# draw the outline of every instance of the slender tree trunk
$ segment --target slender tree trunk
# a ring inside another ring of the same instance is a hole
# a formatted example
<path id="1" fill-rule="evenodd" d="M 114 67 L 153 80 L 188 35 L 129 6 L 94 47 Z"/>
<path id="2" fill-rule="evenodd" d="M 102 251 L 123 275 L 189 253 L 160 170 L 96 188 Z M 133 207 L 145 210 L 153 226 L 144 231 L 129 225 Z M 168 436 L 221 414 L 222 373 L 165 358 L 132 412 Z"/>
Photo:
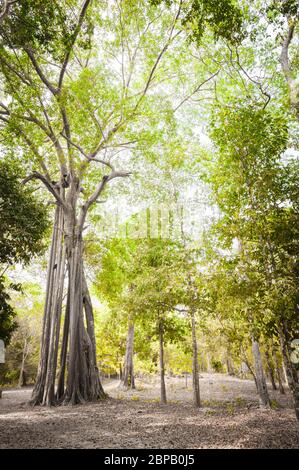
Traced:
<path id="1" fill-rule="evenodd" d="M 278 383 L 279 391 L 281 394 L 285 394 L 285 391 L 283 386 L 282 381 L 280 370 L 280 368 L 276 351 L 273 348 L 273 355 L 275 367 L 276 375 Z"/>
<path id="2" fill-rule="evenodd" d="M 134 346 L 134 324 L 130 316 L 129 320 L 126 344 L 126 348 L 123 369 L 123 373 L 120 385 L 121 387 L 135 389 L 134 368 L 133 360 Z"/>
<path id="3" fill-rule="evenodd" d="M 227 372 L 229 375 L 234 376 L 235 374 L 234 370 L 230 353 L 229 349 L 227 348 L 226 358 Z"/>
<path id="4" fill-rule="evenodd" d="M 251 374 L 253 376 L 256 388 L 258 389 L 257 381 L 256 376 L 254 371 L 244 350 L 243 346 L 241 346 L 242 359 L 245 365 L 247 366 L 248 370 Z"/>
<path id="5" fill-rule="evenodd" d="M 263 407 L 270 407 L 270 401 L 267 386 L 263 369 L 259 345 L 258 341 L 252 336 L 252 353 L 253 353 L 255 373 L 257 389 L 259 396 L 260 405 Z"/>
<path id="6" fill-rule="evenodd" d="M 294 368 L 290 360 L 288 346 L 288 341 L 286 336 L 284 327 L 279 327 L 279 338 L 281 347 L 283 362 L 284 363 L 287 380 L 288 385 L 291 392 L 296 416 L 299 421 L 299 386 L 297 374 L 294 370 Z"/>
<path id="7" fill-rule="evenodd" d="M 299 383 L 298 371 L 296 365 L 292 362 L 291 358 L 291 354 L 289 346 L 290 344 L 290 340 L 289 335 L 285 326 L 283 326 L 283 329 L 282 329 L 285 340 L 286 352 L 286 356 L 288 359 L 290 371 L 291 371 L 293 379 L 295 383 Z"/>
<path id="8" fill-rule="evenodd" d="M 25 364 L 26 358 L 28 354 L 28 348 L 27 339 L 25 339 L 22 353 L 22 358 L 20 370 L 18 385 L 20 388 L 24 386 L 26 386 L 26 379 Z"/>
<path id="9" fill-rule="evenodd" d="M 212 372 L 211 361 L 210 357 L 210 353 L 208 351 L 206 355 L 207 363 L 207 372 L 210 373 Z"/>
<path id="10" fill-rule="evenodd" d="M 165 378 L 165 374 L 164 353 L 164 328 L 163 321 L 164 320 L 160 319 L 159 324 L 159 339 L 160 359 L 160 385 L 161 399 L 160 399 L 162 404 L 166 404 L 167 402 L 166 393 Z"/>
<path id="11" fill-rule="evenodd" d="M 265 356 L 267 365 L 268 375 L 271 382 L 272 388 L 273 390 L 277 390 L 277 389 L 275 381 L 273 366 L 271 362 L 270 355 L 268 350 L 265 351 Z"/>
<path id="12" fill-rule="evenodd" d="M 285 386 L 286 385 L 288 386 L 287 372 L 286 371 L 284 360 L 282 362 L 282 368 L 284 379 Z"/>
<path id="13" fill-rule="evenodd" d="M 200 394 L 199 377 L 198 354 L 198 349 L 196 333 L 196 324 L 195 313 L 193 309 L 191 311 L 192 339 L 192 343 L 193 355 L 192 368 L 193 390 L 193 402 L 195 407 L 200 407 Z"/>

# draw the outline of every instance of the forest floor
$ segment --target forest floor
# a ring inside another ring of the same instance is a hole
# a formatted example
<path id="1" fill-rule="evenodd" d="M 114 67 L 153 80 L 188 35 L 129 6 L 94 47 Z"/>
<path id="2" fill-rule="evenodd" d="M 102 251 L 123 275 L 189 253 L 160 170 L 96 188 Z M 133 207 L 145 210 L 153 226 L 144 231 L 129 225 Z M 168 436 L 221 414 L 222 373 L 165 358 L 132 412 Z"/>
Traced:
<path id="1" fill-rule="evenodd" d="M 281 395 L 276 391 L 270 391 L 273 409 L 264 411 L 259 408 L 254 382 L 250 380 L 243 380 L 223 374 L 211 374 L 203 373 L 200 379 L 201 395 L 203 407 L 197 411 L 192 405 L 192 384 L 190 376 L 186 385 L 185 378 L 166 378 L 169 404 L 159 405 L 159 377 L 136 380 L 137 389 L 133 391 L 125 391 L 118 389 L 118 380 L 106 381 L 103 385 L 110 398 L 102 402 L 70 407 L 29 407 L 28 402 L 31 392 L 31 388 L 4 390 L 0 403 L 0 448 L 169 448 L 193 449 L 200 448 L 299 448 L 299 426 L 292 408 L 290 394 Z"/>

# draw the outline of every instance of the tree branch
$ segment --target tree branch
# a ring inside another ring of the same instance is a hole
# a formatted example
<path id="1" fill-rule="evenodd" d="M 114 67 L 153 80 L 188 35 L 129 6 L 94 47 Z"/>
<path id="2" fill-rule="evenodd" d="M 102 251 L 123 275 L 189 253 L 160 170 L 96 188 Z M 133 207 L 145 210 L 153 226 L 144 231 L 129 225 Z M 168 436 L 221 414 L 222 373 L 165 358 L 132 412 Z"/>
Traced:
<path id="1" fill-rule="evenodd" d="M 173 36 L 174 29 L 181 12 L 182 0 L 181 0 L 179 6 L 178 10 L 174 18 L 170 31 L 168 38 L 165 44 L 159 53 L 151 70 L 148 76 L 144 89 L 142 90 L 141 95 L 135 106 L 133 110 L 133 115 L 135 113 L 144 97 L 145 96 L 152 81 L 156 70 L 163 56 L 168 49 L 171 42 L 182 32 L 180 31 L 179 31 Z"/>
<path id="2" fill-rule="evenodd" d="M 289 21 L 289 27 L 286 35 L 282 43 L 282 47 L 280 57 L 280 61 L 283 72 L 290 91 L 290 98 L 292 106 L 294 106 L 298 114 L 299 111 L 296 109 L 298 105 L 299 101 L 298 92 L 298 88 L 295 79 L 293 78 L 291 68 L 289 62 L 289 47 L 292 41 L 294 34 L 296 23 L 293 19 L 292 21 Z"/>
<path id="3" fill-rule="evenodd" d="M 198 85 L 196 87 L 190 94 L 186 97 L 175 107 L 174 112 L 175 112 L 187 101 L 195 94 L 199 91 L 202 86 L 211 80 L 220 73 L 220 69 L 213 74 L 201 83 Z"/>
<path id="4" fill-rule="evenodd" d="M 91 1 L 92 0 L 84 0 L 79 17 L 78 22 L 74 31 L 71 44 L 70 45 L 69 49 L 66 54 L 64 60 L 60 74 L 58 84 L 58 89 L 61 90 L 65 73 L 66 71 L 70 56 L 74 46 L 77 38 L 79 34 L 89 5 L 90 5 Z"/>
<path id="5" fill-rule="evenodd" d="M 24 49 L 28 56 L 36 72 L 40 78 L 41 80 L 51 92 L 54 96 L 58 95 L 59 93 L 59 89 L 58 89 L 48 80 L 37 61 L 33 52 L 29 47 L 24 47 Z"/>
<path id="6" fill-rule="evenodd" d="M 49 191 L 55 198 L 60 205 L 67 209 L 65 202 L 63 200 L 55 189 L 54 187 L 48 180 L 45 176 L 40 173 L 36 171 L 34 171 L 31 175 L 27 176 L 21 183 L 26 184 L 30 181 L 34 179 L 37 179 L 43 182 L 43 183 Z"/>
<path id="7" fill-rule="evenodd" d="M 82 228 L 84 224 L 87 212 L 91 205 L 97 201 L 101 193 L 102 193 L 106 186 L 108 182 L 115 178 L 120 177 L 126 177 L 130 176 L 131 172 L 112 171 L 109 175 L 105 175 L 103 176 L 101 181 L 96 188 L 94 192 L 90 197 L 84 204 L 82 207 L 81 213 L 78 226 Z"/>
<path id="8" fill-rule="evenodd" d="M 7 14 L 8 14 L 10 6 L 19 1 L 20 0 L 3 0 L 3 3 L 2 8 L 0 12 L 0 23 L 4 18 Z"/>
<path id="9" fill-rule="evenodd" d="M 113 171 L 114 171 L 114 169 L 113 165 L 108 162 L 104 160 L 93 157 L 93 154 L 89 155 L 88 156 L 80 145 L 75 143 L 62 132 L 61 135 L 68 141 L 70 145 L 77 149 L 89 162 L 95 161 L 107 166 Z"/>
<path id="10" fill-rule="evenodd" d="M 271 99 L 271 95 L 267 92 L 265 90 L 262 84 L 258 81 L 252 78 L 243 67 L 241 64 L 239 54 L 237 46 L 236 48 L 237 64 L 248 79 L 254 84 L 258 86 L 261 92 L 266 98 L 265 104 L 264 104 L 263 108 L 264 110 L 269 103 Z"/>

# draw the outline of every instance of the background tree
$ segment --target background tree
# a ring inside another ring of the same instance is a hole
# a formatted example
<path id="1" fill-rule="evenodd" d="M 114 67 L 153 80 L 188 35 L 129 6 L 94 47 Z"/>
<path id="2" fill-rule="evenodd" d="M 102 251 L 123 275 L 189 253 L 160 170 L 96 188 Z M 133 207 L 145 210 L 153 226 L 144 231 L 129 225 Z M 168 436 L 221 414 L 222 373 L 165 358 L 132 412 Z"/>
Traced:
<path id="1" fill-rule="evenodd" d="M 297 217 L 297 202 L 289 202 L 292 194 L 292 178 L 288 177 L 292 172 L 292 162 L 285 163 L 280 159 L 287 146 L 288 134 L 286 121 L 283 115 L 273 115 L 264 109 L 239 109 L 235 107 L 233 113 L 229 107 L 219 113 L 220 121 L 214 125 L 213 136 L 219 148 L 219 156 L 211 179 L 218 203 L 223 213 L 222 219 L 216 228 L 221 232 L 225 247 L 229 248 L 234 240 L 238 240 L 240 253 L 236 265 L 242 286 L 242 293 L 247 297 L 246 304 L 250 298 L 251 307 L 247 304 L 245 310 L 251 329 L 253 347 L 256 352 L 256 360 L 260 365 L 256 370 L 261 369 L 261 363 L 256 345 L 260 328 L 268 328 L 267 334 L 284 336 L 286 344 L 293 328 L 292 323 L 296 316 L 296 292 L 288 289 L 292 277 L 291 285 L 297 284 L 297 261 L 289 252 L 286 241 L 292 238 L 295 244 L 297 237 L 293 231 L 293 224 L 289 225 L 290 232 L 279 241 L 276 237 L 277 223 L 284 224 L 287 219 L 292 220 Z M 286 258 L 290 261 L 286 272 L 280 271 L 280 280 L 288 291 L 285 302 L 281 298 L 280 307 L 276 310 L 274 298 L 269 304 L 266 299 L 272 289 L 274 276 L 275 291 L 277 292 L 278 271 L 275 267 L 275 259 L 280 266 L 286 266 Z M 297 410 L 296 386 L 290 383 L 294 398 L 295 409 Z M 260 373 L 261 379 L 259 388 L 265 389 L 265 381 Z M 285 365 L 290 371 L 294 368 L 285 358 Z M 229 175 L 233 170 L 234 180 Z M 281 331 L 284 324 L 284 333 Z"/>
<path id="2" fill-rule="evenodd" d="M 13 161 L 8 160 L 0 160 L 0 223 L 1 227 L 0 240 L 0 266 L 1 270 L 0 281 L 1 317 L 0 318 L 0 336 L 7 345 L 16 325 L 15 316 L 16 312 L 11 304 L 10 298 L 14 289 L 20 290 L 20 285 L 9 280 L 5 273 L 11 266 L 17 263 L 27 264 L 34 256 L 43 252 L 46 246 L 45 239 L 49 225 L 49 221 L 46 206 L 29 190 L 24 188 L 21 183 L 22 174 L 24 174 L 24 170 L 17 164 Z"/>
<path id="3" fill-rule="evenodd" d="M 27 385 L 33 384 L 36 375 L 41 335 L 41 324 L 43 300 L 43 292 L 41 286 L 27 281 L 22 283 L 22 291 L 13 293 L 11 301 L 16 315 L 17 328 L 14 332 L 6 351 L 6 362 L 1 371 L 1 383 L 16 383 L 21 387 Z"/>

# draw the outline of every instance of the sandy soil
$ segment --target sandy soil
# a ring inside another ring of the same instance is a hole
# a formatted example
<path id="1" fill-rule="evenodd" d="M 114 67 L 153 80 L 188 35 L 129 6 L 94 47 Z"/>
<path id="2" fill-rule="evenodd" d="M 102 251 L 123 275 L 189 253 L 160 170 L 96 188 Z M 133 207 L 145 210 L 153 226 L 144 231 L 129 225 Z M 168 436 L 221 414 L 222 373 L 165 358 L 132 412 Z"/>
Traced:
<path id="1" fill-rule="evenodd" d="M 270 391 L 275 409 L 264 411 L 259 408 L 254 383 L 249 380 L 242 380 L 221 374 L 202 374 L 200 381 L 203 406 L 199 411 L 192 408 L 192 393 L 190 377 L 186 389 L 185 379 L 167 378 L 168 405 L 159 405 L 159 385 L 158 378 L 154 378 L 150 381 L 136 380 L 137 390 L 128 392 L 118 389 L 118 381 L 108 381 L 103 385 L 110 397 L 103 402 L 72 407 L 57 407 L 51 408 L 39 407 L 31 408 L 27 403 L 31 393 L 29 389 L 3 391 L 3 397 L 0 401 L 0 448 L 171 448 L 299 448 L 299 425 L 293 412 L 289 393 L 283 396 L 276 392 Z"/>

